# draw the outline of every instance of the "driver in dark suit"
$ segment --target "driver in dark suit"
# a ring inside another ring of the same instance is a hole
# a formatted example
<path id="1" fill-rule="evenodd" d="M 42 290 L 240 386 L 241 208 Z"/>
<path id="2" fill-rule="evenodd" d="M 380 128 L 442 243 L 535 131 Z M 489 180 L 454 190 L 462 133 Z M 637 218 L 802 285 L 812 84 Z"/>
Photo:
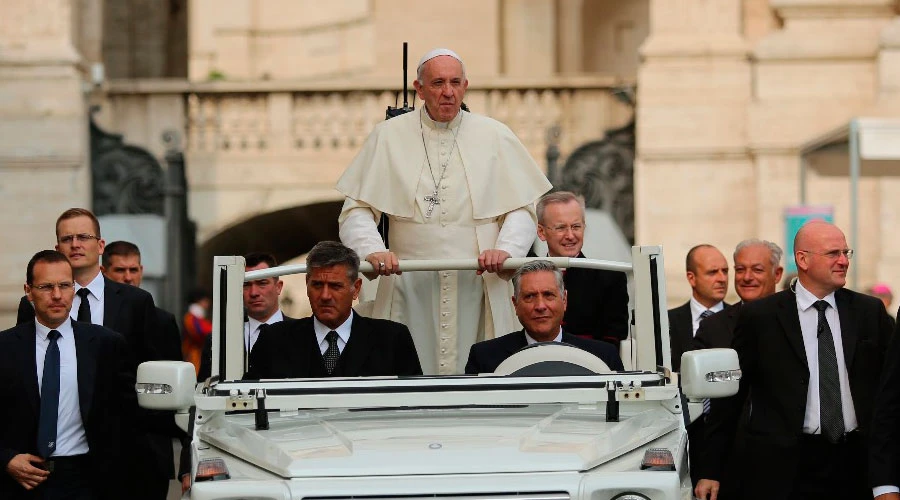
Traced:
<path id="1" fill-rule="evenodd" d="M 250 355 L 247 379 L 346 376 L 359 376 L 422 375 L 422 370 L 410 332 L 406 326 L 393 321 L 363 317 L 352 311 L 352 303 L 360 292 L 361 280 L 358 276 L 359 259 L 354 251 L 337 242 L 325 241 L 314 246 L 307 257 L 307 292 L 313 312 L 311 317 L 284 321 L 271 325 L 261 333 Z"/>
<path id="2" fill-rule="evenodd" d="M 498 365 L 520 349 L 538 342 L 560 342 L 570 344 L 593 354 L 606 363 L 614 372 L 625 369 L 614 345 L 601 341 L 581 338 L 563 331 L 561 324 L 566 308 L 567 296 L 561 271 L 549 261 L 538 260 L 529 262 L 518 269 L 512 278 L 514 290 L 512 301 L 519 321 L 524 326 L 523 330 L 510 333 L 501 337 L 476 343 L 471 348 L 465 370 L 466 374 L 489 373 L 494 372 Z"/>

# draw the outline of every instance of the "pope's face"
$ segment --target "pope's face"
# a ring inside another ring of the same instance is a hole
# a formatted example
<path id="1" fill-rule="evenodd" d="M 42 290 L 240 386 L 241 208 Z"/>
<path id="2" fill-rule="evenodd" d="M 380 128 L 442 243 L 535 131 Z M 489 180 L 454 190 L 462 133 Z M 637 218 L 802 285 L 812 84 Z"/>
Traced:
<path id="1" fill-rule="evenodd" d="M 414 86 L 420 99 L 422 99 L 431 118 L 439 122 L 449 122 L 455 118 L 459 111 L 468 85 L 460 61 L 450 56 L 438 56 L 426 62 L 422 69 L 422 81 L 414 80 Z"/>

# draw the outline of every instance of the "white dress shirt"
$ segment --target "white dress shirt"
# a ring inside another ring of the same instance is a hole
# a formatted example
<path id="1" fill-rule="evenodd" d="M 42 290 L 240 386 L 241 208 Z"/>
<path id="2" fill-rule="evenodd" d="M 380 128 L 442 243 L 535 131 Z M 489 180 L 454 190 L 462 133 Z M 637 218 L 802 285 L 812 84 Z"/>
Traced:
<path id="1" fill-rule="evenodd" d="M 527 344 L 527 345 L 531 345 L 539 342 L 532 337 L 526 331 L 525 333 Z M 561 326 L 560 330 L 557 336 L 553 340 L 553 342 L 562 342 L 562 335 L 563 331 Z"/>
<path id="2" fill-rule="evenodd" d="M 258 339 L 261 325 L 265 324 L 269 325 L 283 321 L 284 318 L 283 313 L 280 308 L 267 319 L 263 323 L 251 317 L 244 324 L 244 339 L 246 352 L 249 353 L 252 349 Z"/>
<path id="3" fill-rule="evenodd" d="M 820 406 L 818 352 L 818 311 L 812 304 L 820 300 L 802 286 L 798 279 L 795 289 L 798 313 L 809 370 L 809 380 L 805 415 L 803 425 L 803 432 L 809 434 L 820 434 Z M 832 333 L 837 361 L 840 386 L 843 418 L 846 432 L 856 429 L 858 424 L 850 389 L 842 342 L 840 320 L 836 305 L 834 291 L 822 299 L 831 305 L 825 310 L 825 316 Z"/>
<path id="4" fill-rule="evenodd" d="M 97 325 L 103 325 L 104 313 L 104 302 L 105 282 L 102 273 L 98 273 L 92 281 L 85 287 L 83 287 L 76 282 L 74 286 L 76 294 L 73 300 L 70 316 L 73 320 L 77 320 L 78 312 L 81 302 L 81 297 L 76 293 L 82 288 L 86 288 L 90 291 L 88 297 L 91 314 L 91 323 Z"/>
<path id="5" fill-rule="evenodd" d="M 695 336 L 702 318 L 700 317 L 702 313 L 706 311 L 707 308 L 701 304 L 692 296 L 690 300 L 690 307 L 692 318 L 692 332 Z M 724 308 L 724 302 L 720 302 L 709 308 L 707 309 L 715 313 L 722 311 Z"/>
<path id="6" fill-rule="evenodd" d="M 355 313 L 351 312 L 351 314 L 346 321 L 334 330 L 338 335 L 337 345 L 340 353 L 342 353 L 349 340 L 351 332 L 352 321 Z M 326 336 L 332 329 L 321 323 L 314 315 L 314 329 L 321 352 L 324 355 L 329 345 Z"/>
<path id="7" fill-rule="evenodd" d="M 51 455 L 55 457 L 85 454 L 89 452 L 89 448 L 81 416 L 78 386 L 77 359 L 74 333 L 71 322 L 65 322 L 55 329 L 60 333 L 57 343 L 60 354 L 60 382 L 56 445 L 55 450 Z M 50 343 L 48 336 L 51 329 L 43 325 L 35 318 L 36 329 L 35 346 L 36 373 L 39 390 L 42 390 L 44 360 Z"/>

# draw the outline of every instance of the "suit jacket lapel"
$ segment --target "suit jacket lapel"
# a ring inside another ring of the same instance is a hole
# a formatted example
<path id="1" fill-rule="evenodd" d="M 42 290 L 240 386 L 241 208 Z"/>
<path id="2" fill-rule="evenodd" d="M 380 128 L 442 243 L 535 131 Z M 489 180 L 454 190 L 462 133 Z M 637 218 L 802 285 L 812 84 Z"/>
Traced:
<path id="1" fill-rule="evenodd" d="M 364 318 L 352 312 L 353 316 L 350 338 L 339 358 L 335 373 L 344 376 L 358 376 L 366 358 L 374 350 L 370 344 L 372 339 L 368 328 Z"/>
<path id="2" fill-rule="evenodd" d="M 844 289 L 839 289 L 835 294 L 840 323 L 842 343 L 846 367 L 849 372 L 852 365 L 858 333 L 857 329 L 858 323 L 853 316 L 853 310 L 850 303 L 852 298 Z"/>
<path id="3" fill-rule="evenodd" d="M 111 329 L 116 330 L 115 325 L 122 303 L 121 291 L 117 283 L 104 277 L 104 311 L 103 326 Z"/>
<path id="4" fill-rule="evenodd" d="M 78 386 L 80 409 L 83 422 L 87 424 L 91 409 L 94 392 L 94 386 L 96 378 L 96 364 L 94 360 L 96 353 L 92 352 L 92 343 L 95 337 L 89 330 L 73 322 L 73 328 L 76 351 Z"/>
<path id="5" fill-rule="evenodd" d="M 36 419 L 39 415 L 40 401 L 40 396 L 37 378 L 36 355 L 36 327 L 34 321 L 28 323 L 24 323 L 17 333 L 19 337 L 20 347 L 19 353 L 22 366 L 22 373 L 26 374 L 24 381 L 29 402 Z"/>
<path id="6" fill-rule="evenodd" d="M 799 318 L 795 293 L 791 291 L 782 292 L 782 295 L 778 302 L 777 318 L 783 329 L 788 341 L 803 364 L 808 369 L 808 365 Z"/>

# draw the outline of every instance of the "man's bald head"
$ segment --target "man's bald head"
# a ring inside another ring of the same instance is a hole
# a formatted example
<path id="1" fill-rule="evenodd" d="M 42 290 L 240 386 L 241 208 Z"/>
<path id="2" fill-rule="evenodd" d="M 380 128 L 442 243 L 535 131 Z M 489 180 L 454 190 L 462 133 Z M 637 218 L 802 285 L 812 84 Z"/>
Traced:
<path id="1" fill-rule="evenodd" d="M 815 220 L 806 223 L 798 231 L 794 240 L 794 255 L 798 271 L 798 278 L 803 286 L 820 299 L 845 285 L 850 262 L 849 258 L 852 253 L 847 245 L 846 239 L 842 231 L 835 225 L 822 220 Z"/>

